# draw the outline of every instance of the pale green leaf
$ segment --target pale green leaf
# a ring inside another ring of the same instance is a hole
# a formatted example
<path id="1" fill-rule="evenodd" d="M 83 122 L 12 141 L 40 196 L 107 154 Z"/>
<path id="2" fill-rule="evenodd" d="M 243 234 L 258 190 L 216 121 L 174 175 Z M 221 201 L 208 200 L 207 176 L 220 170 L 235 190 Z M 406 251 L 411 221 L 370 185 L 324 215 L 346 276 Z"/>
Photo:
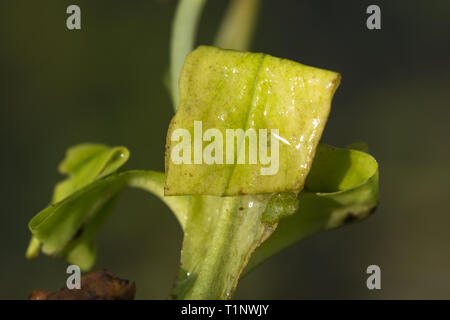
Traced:
<path id="1" fill-rule="evenodd" d="M 129 157 L 129 151 L 124 147 L 117 147 L 111 148 L 105 145 L 87 143 L 74 146 L 68 149 L 65 157 L 59 166 L 59 172 L 69 175 L 66 179 L 58 183 L 55 187 L 52 199 L 52 204 L 61 201 L 90 183 L 115 171 L 125 164 Z M 26 253 L 27 258 L 34 258 L 38 255 L 40 247 L 40 241 L 33 235 Z"/>
<path id="2" fill-rule="evenodd" d="M 242 51 L 248 51 L 255 26 L 260 5 L 261 0 L 232 0 L 229 4 L 227 10 L 219 28 L 214 45 L 223 49 L 230 49 Z"/>
<path id="3" fill-rule="evenodd" d="M 57 184 L 55 188 L 52 202 L 57 202 L 61 200 L 95 180 L 114 172 L 126 163 L 129 157 L 129 151 L 124 147 L 117 147 L 111 148 L 105 145 L 93 144 L 80 144 L 68 149 L 66 156 L 59 166 L 59 171 L 70 176 L 67 179 Z"/>
<path id="4" fill-rule="evenodd" d="M 182 227 L 187 218 L 187 211 L 189 207 L 189 199 L 185 197 L 163 198 L 164 184 L 164 174 L 151 171 L 129 171 L 121 173 L 115 173 L 126 161 L 129 155 L 128 150 L 122 147 L 110 148 L 102 145 L 82 144 L 69 149 L 64 160 L 60 166 L 60 171 L 71 176 L 57 185 L 55 189 L 55 202 L 31 219 L 29 226 L 33 236 L 26 254 L 28 258 L 36 257 L 41 247 L 43 252 L 49 255 L 62 255 L 70 262 L 78 265 L 85 270 L 91 268 L 96 259 L 95 236 L 111 210 L 115 199 L 122 188 L 128 185 L 146 190 L 154 194 L 166 202 L 176 215 Z"/>
<path id="5" fill-rule="evenodd" d="M 108 216 L 114 201 L 120 191 L 127 185 L 149 191 L 164 201 L 173 211 L 182 226 L 184 225 L 190 205 L 190 199 L 186 197 L 163 197 L 164 183 L 164 174 L 159 172 L 134 170 L 120 173 L 115 173 L 103 178 L 96 180 L 63 200 L 51 205 L 33 217 L 28 225 L 33 235 L 42 245 L 42 251 L 49 255 L 62 255 L 70 262 L 78 265 L 84 270 L 90 269 L 96 260 L 95 237 L 99 228 Z M 30 258 L 34 257 L 36 252 L 39 248 L 36 244 L 36 240 L 32 240 L 30 246 L 32 253 L 26 255 Z"/>
<path id="6" fill-rule="evenodd" d="M 179 102 L 178 79 L 186 57 L 194 48 L 195 36 L 203 8 L 207 0 L 180 0 L 177 6 L 173 22 L 170 49 L 170 83 L 173 105 L 175 110 L 177 109 Z"/>
<path id="7" fill-rule="evenodd" d="M 332 97 L 340 82 L 340 74 L 307 66 L 289 60 L 276 58 L 266 54 L 232 51 L 203 46 L 190 53 L 185 62 L 179 83 L 180 87 L 180 107 L 171 122 L 167 136 L 166 161 L 166 195 L 206 194 L 213 195 L 235 195 L 293 191 L 297 192 L 301 190 L 311 166 L 315 151 L 329 114 Z M 234 160 L 231 164 L 226 159 L 225 135 L 227 129 L 253 129 L 261 137 L 260 129 L 267 129 L 268 149 L 273 158 L 271 164 L 267 165 L 259 161 L 255 164 L 250 164 L 246 153 L 250 143 L 242 143 L 238 149 L 235 144 L 233 155 Z M 202 158 L 203 148 L 198 149 L 196 145 L 204 143 L 201 131 L 205 132 L 209 129 L 219 130 L 223 138 L 218 148 L 223 153 L 219 163 L 208 164 L 201 160 L 196 162 L 196 151 Z M 189 132 L 188 141 L 179 141 L 171 136 L 179 129 Z M 273 155 L 277 155 L 276 167 L 272 173 L 262 174 L 262 168 L 266 170 L 276 161 Z M 173 157 L 187 153 L 186 160 L 182 163 L 175 163 Z M 237 158 L 242 156 L 246 160 L 245 164 L 237 164 Z M 196 129 L 195 121 L 201 121 L 202 129 Z M 186 148 L 179 148 L 185 142 Z M 278 134 L 271 131 L 278 130 Z"/>
<path id="8" fill-rule="evenodd" d="M 342 226 L 347 223 L 364 219 L 376 208 L 378 201 L 378 165 L 374 158 L 366 153 L 349 149 L 340 149 L 325 145 L 320 145 L 310 173 L 306 182 L 306 188 L 298 195 L 299 206 L 295 213 L 286 218 L 281 219 L 276 230 L 255 252 L 247 267 L 246 273 L 274 254 L 306 237 L 319 232 Z"/>
<path id="9" fill-rule="evenodd" d="M 234 197 L 199 196 L 193 196 L 193 206 L 185 227 L 180 270 L 176 284 L 172 294 L 174 299 L 226 299 L 231 297 L 239 279 L 239 276 L 255 248 L 273 231 L 272 226 L 266 225 L 260 221 L 271 195 L 249 195 Z"/>
<path id="10" fill-rule="evenodd" d="M 100 179 L 93 182 L 64 199 L 51 205 L 33 217 L 29 224 L 29 227 L 34 236 L 39 240 L 42 245 L 42 251 L 49 255 L 55 255 L 62 254 L 64 249 L 74 240 L 90 229 L 89 222 L 97 222 L 99 215 L 106 214 L 106 210 L 110 203 L 124 186 L 126 182 L 122 175 L 115 174 Z M 76 264 L 85 265 L 84 261 Z"/>

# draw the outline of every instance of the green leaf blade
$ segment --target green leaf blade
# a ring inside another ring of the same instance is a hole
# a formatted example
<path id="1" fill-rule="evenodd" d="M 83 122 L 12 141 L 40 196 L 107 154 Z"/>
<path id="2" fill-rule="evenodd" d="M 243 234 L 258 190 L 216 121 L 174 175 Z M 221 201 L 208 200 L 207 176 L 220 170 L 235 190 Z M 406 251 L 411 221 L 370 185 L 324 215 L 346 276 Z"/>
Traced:
<path id="1" fill-rule="evenodd" d="M 98 214 L 98 213 L 125 185 L 125 180 L 119 175 L 112 175 L 96 181 L 83 188 L 61 201 L 51 205 L 39 213 L 30 221 L 29 226 L 30 230 L 33 234 L 42 244 L 42 248 L 43 252 L 49 255 L 56 255 L 62 252 L 65 247 L 75 236 L 82 226 Z"/>
<path id="2" fill-rule="evenodd" d="M 186 225 L 182 251 L 180 272 L 171 297 L 177 299 L 230 299 L 233 294 L 239 280 L 240 275 L 244 269 L 252 253 L 258 246 L 265 239 L 273 232 L 275 226 L 266 224 L 261 221 L 271 196 L 272 195 L 252 195 L 233 197 L 199 196 L 193 196 L 195 204 Z"/>
<path id="3" fill-rule="evenodd" d="M 179 102 L 178 81 L 186 56 L 193 50 L 196 32 L 204 5 L 206 4 L 206 0 L 181 0 L 178 5 L 176 10 L 171 39 L 170 62 L 170 90 L 171 88 L 173 106 L 175 111 L 177 110 Z"/>
<path id="4" fill-rule="evenodd" d="M 293 191 L 298 193 L 302 189 L 329 114 L 332 98 L 340 82 L 340 75 L 334 72 L 306 66 L 295 62 L 258 53 L 241 52 L 202 46 L 190 53 L 186 60 L 180 79 L 180 107 L 171 122 L 167 136 L 166 151 L 166 195 L 183 195 L 194 194 L 224 196 Z M 215 137 L 219 155 L 213 164 L 202 162 L 203 148 L 203 133 L 210 129 L 218 131 L 219 137 Z M 270 168 L 260 160 L 250 164 L 246 149 L 259 150 L 257 145 L 265 134 L 260 130 L 266 130 L 268 154 L 273 158 Z M 256 135 L 251 148 L 245 140 L 238 146 L 227 139 L 229 130 L 253 131 Z M 183 154 L 181 163 L 172 159 Z M 186 133 L 179 143 L 179 131 Z M 244 163 L 238 163 L 238 159 L 244 159 Z"/>
<path id="5" fill-rule="evenodd" d="M 119 193 L 126 186 L 136 187 L 152 193 L 164 201 L 174 212 L 183 228 L 190 208 L 190 197 L 163 197 L 165 177 L 163 173 L 150 171 L 129 171 L 118 173 L 117 170 L 128 160 L 129 152 L 123 147 L 117 147 L 111 148 L 103 145 L 81 144 L 69 149 L 64 160 L 60 166 L 60 171 L 71 175 L 55 187 L 58 201 L 53 203 L 33 217 L 29 223 L 29 228 L 33 235 L 26 253 L 27 258 L 31 259 L 36 257 L 41 249 L 45 254 L 53 256 L 62 256 L 71 263 L 79 265 L 84 271 L 90 269 L 95 263 L 97 256 L 95 238 L 101 226 L 108 217 Z"/>
<path id="6" fill-rule="evenodd" d="M 378 165 L 374 158 L 368 154 L 356 150 L 340 149 L 325 145 L 319 145 L 313 166 L 306 182 L 306 189 L 298 195 L 299 207 L 294 214 L 280 220 L 277 228 L 270 238 L 263 243 L 254 253 L 244 273 L 247 273 L 265 260 L 282 250 L 310 235 L 342 226 L 350 222 L 363 220 L 369 216 L 375 209 L 378 203 Z"/>
<path id="7" fill-rule="evenodd" d="M 60 173 L 69 174 L 68 178 L 58 183 L 55 188 L 53 198 L 53 202 L 58 202 L 93 181 L 116 171 L 126 163 L 129 157 L 129 151 L 124 147 L 115 147 L 111 148 L 105 145 L 93 144 L 81 144 L 73 147 L 68 150 L 64 159 L 59 166 Z"/>

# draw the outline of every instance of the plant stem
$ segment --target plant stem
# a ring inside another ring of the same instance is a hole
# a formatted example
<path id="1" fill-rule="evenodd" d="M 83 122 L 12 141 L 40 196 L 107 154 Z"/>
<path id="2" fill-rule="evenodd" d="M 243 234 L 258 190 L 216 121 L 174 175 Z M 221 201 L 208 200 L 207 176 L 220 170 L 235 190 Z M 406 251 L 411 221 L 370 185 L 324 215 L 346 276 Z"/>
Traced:
<path id="1" fill-rule="evenodd" d="M 170 84 L 174 109 L 176 112 L 179 102 L 178 80 L 187 54 L 188 54 L 193 50 L 198 23 L 201 15 L 202 10 L 207 0 L 181 0 L 177 7 L 174 20 L 171 40 L 170 61 Z"/>
<path id="2" fill-rule="evenodd" d="M 237 285 L 240 276 L 255 249 L 274 231 L 274 225 L 269 225 L 262 222 L 262 218 L 264 214 L 271 195 L 249 195 L 236 197 L 221 197 L 205 196 L 196 198 L 192 213 L 186 225 L 181 260 L 181 270 L 173 294 L 175 299 L 230 299 Z"/>
<path id="3" fill-rule="evenodd" d="M 260 0 L 233 0 L 228 7 L 227 11 L 223 19 L 216 38 L 215 46 L 225 49 L 230 49 L 242 51 L 247 51 L 249 48 L 254 29 L 256 24 L 258 11 L 260 4 Z"/>

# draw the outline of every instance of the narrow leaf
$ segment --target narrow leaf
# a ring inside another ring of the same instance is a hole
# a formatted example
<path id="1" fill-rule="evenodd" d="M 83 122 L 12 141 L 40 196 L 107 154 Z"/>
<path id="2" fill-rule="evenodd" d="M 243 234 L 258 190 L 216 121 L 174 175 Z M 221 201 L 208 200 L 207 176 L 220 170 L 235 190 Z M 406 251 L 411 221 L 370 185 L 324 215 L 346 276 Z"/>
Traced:
<path id="1" fill-rule="evenodd" d="M 114 172 L 126 163 L 129 157 L 129 151 L 124 147 L 117 147 L 111 148 L 105 145 L 93 144 L 80 144 L 68 149 L 66 156 L 59 166 L 59 171 L 70 176 L 56 185 L 53 197 L 53 203 L 61 200 L 95 180 Z"/>
<path id="2" fill-rule="evenodd" d="M 52 199 L 52 203 L 56 203 L 66 198 L 90 183 L 115 171 L 125 164 L 129 157 L 129 151 L 123 147 L 117 147 L 111 148 L 106 145 L 85 143 L 74 146 L 68 149 L 65 157 L 59 166 L 59 172 L 69 175 L 66 179 L 58 183 L 55 187 Z M 26 257 L 30 259 L 37 257 L 40 249 L 40 241 L 33 235 L 26 253 Z"/>
<path id="3" fill-rule="evenodd" d="M 298 195 L 299 206 L 295 213 L 286 218 L 281 219 L 275 232 L 254 252 L 245 272 L 248 272 L 268 258 L 285 248 L 313 234 L 345 225 L 350 222 L 358 221 L 367 217 L 375 209 L 378 202 L 378 165 L 374 158 L 366 153 L 355 150 L 345 149 L 340 149 L 325 145 L 320 145 L 310 173 L 306 182 L 306 188 Z"/>
<path id="4" fill-rule="evenodd" d="M 185 58 L 194 48 L 195 36 L 203 8 L 207 0 L 180 0 L 176 10 L 175 16 L 172 29 L 170 56 L 170 84 L 174 109 L 175 111 L 178 107 L 179 99 L 178 82 Z"/>
<path id="5" fill-rule="evenodd" d="M 108 216 L 119 193 L 126 185 L 143 189 L 154 194 L 167 203 L 183 226 L 186 220 L 191 200 L 185 197 L 163 198 L 164 184 L 164 174 L 150 171 L 129 171 L 121 173 L 115 173 L 126 161 L 129 156 L 128 150 L 123 147 L 110 148 L 102 145 L 88 144 L 82 144 L 69 149 L 59 168 L 62 173 L 70 174 L 68 178 L 61 182 L 55 187 L 54 202 L 31 219 L 29 227 L 33 235 L 26 253 L 27 258 L 35 258 L 38 254 L 41 247 L 44 254 L 64 256 L 69 262 L 79 265 L 84 270 L 90 269 L 95 262 L 97 254 L 96 255 L 95 239 L 97 232 Z"/>
<path id="6" fill-rule="evenodd" d="M 257 18 L 257 15 L 260 4 L 260 0 L 232 0 L 229 4 L 225 15 L 220 26 L 214 45 L 223 49 L 230 49 L 244 51 L 248 51 Z"/>

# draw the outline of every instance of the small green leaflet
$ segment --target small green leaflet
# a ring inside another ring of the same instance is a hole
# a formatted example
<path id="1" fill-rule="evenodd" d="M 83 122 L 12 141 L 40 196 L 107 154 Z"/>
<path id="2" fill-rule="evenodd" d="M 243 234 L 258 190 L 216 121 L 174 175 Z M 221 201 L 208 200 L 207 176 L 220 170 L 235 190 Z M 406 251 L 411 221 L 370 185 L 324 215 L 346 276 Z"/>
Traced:
<path id="1" fill-rule="evenodd" d="M 60 172 L 69 174 L 68 178 L 56 185 L 53 198 L 54 202 L 31 219 L 29 226 L 33 236 L 26 254 L 29 259 L 37 256 L 41 247 L 44 253 L 50 255 L 62 255 L 70 262 L 78 265 L 86 271 L 92 267 L 96 259 L 96 250 L 94 242 L 97 231 L 107 217 L 119 192 L 127 185 L 147 190 L 159 197 L 163 198 L 164 174 L 151 171 L 130 171 L 118 173 L 117 171 L 128 160 L 129 154 L 128 150 L 123 147 L 110 148 L 103 145 L 87 144 L 81 144 L 69 149 L 64 160 L 60 165 Z M 185 197 L 176 197 L 165 201 L 173 211 L 177 213 L 180 221 L 185 220 L 186 212 Z"/>

